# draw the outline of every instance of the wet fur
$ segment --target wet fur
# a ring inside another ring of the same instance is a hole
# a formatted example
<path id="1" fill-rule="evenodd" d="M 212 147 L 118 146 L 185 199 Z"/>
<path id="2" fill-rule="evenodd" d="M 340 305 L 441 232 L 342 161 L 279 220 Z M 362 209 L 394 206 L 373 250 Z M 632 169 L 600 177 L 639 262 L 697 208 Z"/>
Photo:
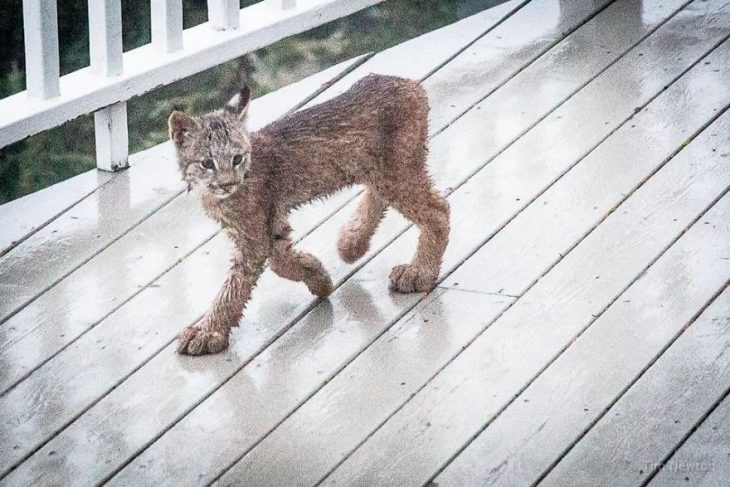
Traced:
<path id="1" fill-rule="evenodd" d="M 244 125 L 250 93 L 245 89 L 233 103 L 221 112 L 194 118 L 176 111 L 169 117 L 170 135 L 176 146 L 181 171 L 189 186 L 200 189 L 202 203 L 207 215 L 220 222 L 236 249 L 227 280 L 203 320 L 195 326 L 186 328 L 180 333 L 178 352 L 193 355 L 219 352 L 227 347 L 231 328 L 238 325 L 251 292 L 267 262 L 275 273 L 285 278 L 303 282 L 316 296 L 325 297 L 334 289 L 329 275 L 318 258 L 294 249 L 287 218 L 291 210 L 316 198 L 326 196 L 352 184 L 364 185 L 365 189 L 358 208 L 351 220 L 342 230 L 338 242 L 338 251 L 344 262 L 354 262 L 367 252 L 370 240 L 388 207 L 393 207 L 416 225 L 421 232 L 415 255 L 410 263 L 394 267 L 390 276 L 390 288 L 401 293 L 428 291 L 435 286 L 449 234 L 449 206 L 432 185 L 426 169 L 428 100 L 419 82 L 388 76 L 368 75 L 343 94 L 314 107 L 288 115 L 250 135 Z M 203 166 L 212 162 L 216 165 L 213 171 Z"/>

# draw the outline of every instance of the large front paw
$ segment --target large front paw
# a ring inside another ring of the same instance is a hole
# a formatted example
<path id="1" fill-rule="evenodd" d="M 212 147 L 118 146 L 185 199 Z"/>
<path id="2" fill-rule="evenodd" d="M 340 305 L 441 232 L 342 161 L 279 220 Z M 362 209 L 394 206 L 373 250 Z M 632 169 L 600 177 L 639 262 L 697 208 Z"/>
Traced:
<path id="1" fill-rule="evenodd" d="M 228 347 L 228 337 L 220 332 L 193 327 L 186 327 L 180 333 L 178 337 L 178 344 L 177 353 L 187 355 L 198 355 L 218 353 L 222 351 Z"/>
<path id="2" fill-rule="evenodd" d="M 437 274 L 421 267 L 416 266 L 409 264 L 395 266 L 391 272 L 389 280 L 389 288 L 393 291 L 402 293 L 427 292 L 433 289 L 436 284 Z"/>

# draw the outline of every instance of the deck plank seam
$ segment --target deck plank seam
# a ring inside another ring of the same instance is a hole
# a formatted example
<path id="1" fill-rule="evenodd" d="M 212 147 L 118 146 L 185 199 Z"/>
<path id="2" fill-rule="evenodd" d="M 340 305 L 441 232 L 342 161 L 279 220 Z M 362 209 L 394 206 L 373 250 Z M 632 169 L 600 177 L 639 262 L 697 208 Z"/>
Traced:
<path id="1" fill-rule="evenodd" d="M 649 370 L 664 354 L 695 322 L 704 311 L 723 293 L 730 283 L 730 279 L 727 279 L 723 285 L 717 290 L 681 328 L 639 372 L 616 396 L 589 424 L 558 456 L 538 477 L 533 485 L 538 485 L 562 460 L 616 404 Z M 730 385 L 728 388 L 721 396 L 718 400 L 692 429 L 693 432 L 699 425 L 722 400 L 730 390 Z M 646 485 L 658 471 L 657 467 L 654 472 L 648 477 L 642 485 Z M 671 451 L 675 452 L 679 445 Z M 659 464 L 664 464 L 665 459 Z"/>
<path id="2" fill-rule="evenodd" d="M 561 106 L 614 65 L 618 62 L 650 36 L 658 29 L 675 16 L 694 0 L 689 0 L 659 23 L 633 44 L 628 47 L 621 55 L 607 65 L 593 76 L 580 85 L 570 94 L 559 101 L 557 105 L 534 123 L 530 125 L 511 142 L 499 151 L 483 165 L 474 170 L 471 174 L 467 175 L 465 180 L 460 184 L 451 188 L 447 188 L 444 192 L 444 196 L 450 194 L 462 185 L 466 183 L 477 174 L 490 162 L 497 157 L 528 132 L 548 117 Z M 586 152 L 583 157 L 587 155 L 595 149 L 618 130 L 636 114 L 650 103 L 688 71 L 728 39 L 729 35 L 711 47 L 704 55 L 672 79 L 664 88 L 653 95 L 643 104 L 637 107 L 634 114 L 633 114 L 621 122 L 597 143 Z M 565 172 L 569 171 L 576 164 L 580 162 L 581 158 L 566 170 Z M 558 180 L 556 179 L 549 185 L 551 186 Z M 566 173 L 562 173 L 558 179 L 561 177 Z"/>
<path id="3" fill-rule="evenodd" d="M 277 428 L 282 423 L 298 411 L 300 407 L 315 395 L 321 389 L 317 388 L 309 393 L 303 401 L 286 413 L 285 417 L 280 421 L 269 431 L 253 442 L 251 446 L 241 453 L 228 465 L 224 468 L 205 485 L 209 486 L 216 482 L 247 454 L 267 438 L 269 434 Z M 425 294 L 423 299 L 418 301 L 412 306 L 406 308 L 400 312 L 394 320 L 394 322 L 398 322 L 410 313 L 421 303 L 429 304 L 448 291 L 442 288 L 437 288 L 429 293 Z M 321 387 L 323 387 L 330 382 L 355 359 L 364 351 L 360 351 L 355 354 L 351 360 L 338 367 L 335 373 L 324 382 Z M 373 342 L 384 335 L 389 331 L 390 327 L 386 327 L 373 340 Z"/>
<path id="4" fill-rule="evenodd" d="M 485 167 L 490 162 L 500 155 L 534 127 L 565 103 L 568 100 L 621 59 L 638 45 L 692 2 L 691 0 L 684 3 L 673 12 L 666 19 L 659 23 L 633 44 L 627 47 L 625 51 L 613 61 L 584 83 L 578 86 L 572 93 L 561 100 L 546 114 L 535 122 L 522 132 L 513 140 L 494 155 L 457 185 L 444 192 L 444 196 L 448 197 L 461 187 Z M 438 283 L 441 283 L 465 261 L 472 256 L 485 244 L 518 215 L 537 198 L 538 198 L 584 158 L 594 150 L 617 130 L 631 120 L 635 114 L 632 114 L 617 125 L 612 131 L 591 148 L 572 165 L 562 173 L 551 183 L 532 199 L 525 204 L 511 218 L 501 225 L 474 249 L 470 252 L 468 256 L 460 262 L 456 264 L 452 270 L 440 277 Z M 106 482 L 134 460 L 143 451 L 168 431 L 174 427 L 182 418 L 206 400 L 245 367 L 244 363 L 230 376 L 225 379 L 225 381 L 217 385 L 212 391 L 193 406 L 189 411 L 172 423 L 166 426 L 164 430 L 157 436 L 153 442 L 149 443 L 138 452 L 135 456 L 130 458 L 112 474 L 106 477 L 102 483 Z M 705 57 L 725 41 L 730 35 L 711 47 L 707 52 L 688 67 L 683 70 L 669 82 L 666 86 L 670 86 Z M 251 356 L 246 362 L 247 363 L 254 359 L 254 357 L 270 346 L 282 335 L 292 327 L 304 315 L 300 315 L 299 317 L 293 320 L 287 325 L 285 329 L 278 333 L 276 339 L 272 341 L 266 346 L 262 346 L 256 354 Z M 342 282 L 348 279 L 352 274 L 385 249 L 390 243 L 409 229 L 413 225 L 408 225 L 393 239 L 375 253 L 345 277 Z M 664 89 L 659 91 L 652 96 L 643 104 L 638 108 L 643 108 L 650 103 L 664 91 Z M 264 439 L 282 423 L 278 422 L 273 428 L 265 433 L 256 443 L 257 444 Z M 423 300 L 419 300 L 405 310 L 405 314 L 411 311 Z M 221 471 L 215 479 L 219 478 L 235 464 L 235 462 Z M 343 366 L 345 367 L 362 353 L 362 350 Z M 535 62 L 539 57 L 529 60 L 525 67 Z M 240 456 L 243 458 L 250 448 Z M 314 306 L 306 308 L 311 311 Z M 300 403 L 295 410 L 302 406 Z M 321 387 L 314 391 L 316 393 Z M 340 287 L 341 283 L 335 287 Z M 545 54 L 543 52 L 540 57 Z M 567 251 L 563 256 L 567 255 Z M 403 315 L 399 315 L 399 319 Z M 348 457 L 346 456 L 342 461 Z"/>
<path id="5" fill-rule="evenodd" d="M 85 194 L 79 199 L 71 203 L 34 228 L 28 233 L 17 240 L 14 241 L 7 247 L 0 252 L 0 258 L 5 256 L 22 243 L 53 222 L 61 216 L 70 210 L 105 186 L 114 179 L 113 177 L 103 182 L 92 190 Z M 63 184 L 62 180 L 59 184 Z"/>
<path id="6" fill-rule="evenodd" d="M 685 443 L 703 424 L 707 419 L 730 395 L 730 386 L 729 384 L 724 392 L 713 405 L 709 408 L 707 412 L 698 419 L 690 430 L 686 433 L 669 453 L 656 465 L 654 469 L 647 478 L 641 485 L 641 487 L 647 486 L 661 470 L 663 466 L 668 464 L 677 452 Z"/>
<path id="7" fill-rule="evenodd" d="M 455 291 L 459 292 L 490 296 L 505 297 L 512 298 L 516 299 L 521 297 L 524 293 L 515 294 L 511 294 L 496 292 L 491 292 L 473 289 L 462 288 L 458 286 L 454 285 L 451 286 L 447 285 L 439 285 L 438 288 L 450 291 Z"/>
<path id="8" fill-rule="evenodd" d="M 653 171 L 646 177 L 631 191 L 625 195 L 623 197 L 615 206 L 608 210 L 604 216 L 572 246 L 550 265 L 551 266 L 539 276 L 522 292 L 517 297 L 518 299 L 528 291 L 543 277 L 568 254 L 584 239 L 591 233 L 622 204 L 642 186 L 660 169 L 681 151 L 685 145 L 692 141 L 712 123 L 726 111 L 730 105 L 728 105 L 721 111 L 714 116 L 699 129 L 697 130 L 681 145 Z M 472 251 L 465 259 L 455 265 L 453 269 L 439 278 L 439 285 L 437 286 L 439 289 L 458 290 L 468 292 L 480 292 L 456 287 L 441 286 L 440 283 L 447 279 L 460 266 L 472 256 L 484 245 L 490 240 L 506 226 L 516 218 L 523 211 L 547 191 L 564 176 L 607 139 L 628 122 L 635 116 L 635 112 L 624 120 L 598 143 L 579 158 L 576 162 L 571 165 L 552 182 L 531 199 L 516 213 L 514 215 L 501 225 Z M 213 483 L 221 477 L 241 459 L 259 443 L 267 437 L 282 424 L 285 419 L 280 421 L 272 428 L 268 431 L 238 458 L 215 477 L 212 483 Z M 700 63 L 705 57 L 709 55 L 730 36 L 729 36 L 711 47 L 707 52 L 688 67 L 682 71 L 667 84 L 667 87 L 672 85 L 688 71 L 692 68 Z M 319 484 L 333 471 L 343 462 L 373 434 L 391 417 L 389 416 L 383 423 L 379 424 L 377 428 L 344 457 L 316 483 Z M 493 323 L 503 315 L 517 300 L 509 305 L 501 312 L 484 328 L 476 335 L 477 337 L 482 333 Z M 663 92 L 667 88 L 665 88 L 653 96 L 640 107 L 642 109 L 650 103 Z M 353 361 L 369 347 L 373 343 L 374 339 L 346 364 L 345 367 Z M 443 369 L 439 369 L 435 374 L 426 381 L 426 383 L 413 394 L 416 394 Z M 452 191 L 448 193 L 448 195 L 452 194 L 468 181 L 468 179 L 456 186 L 455 185 Z M 621 290 L 619 295 L 604 308 L 600 313 L 601 314 L 625 291 Z M 407 308 L 409 312 L 424 301 L 419 300 L 411 308 Z M 640 278 L 646 270 L 646 268 L 637 275 L 636 279 Z M 480 293 L 483 294 L 494 294 L 502 296 L 506 296 L 504 294 L 494 293 Z M 499 156 L 501 151 L 490 160 L 490 161 Z M 441 471 L 440 469 L 433 478 L 435 478 Z M 516 139 L 512 143 L 516 142 L 523 134 Z M 634 47 L 631 47 L 626 51 L 628 52 Z M 339 369 L 335 375 L 341 371 L 343 369 Z M 560 102 L 562 105 L 567 99 Z M 303 403 L 296 408 L 296 409 L 300 408 Z M 683 234 L 687 229 L 684 229 L 682 233 Z M 393 413 L 394 415 L 400 408 Z M 448 464 L 441 468 L 444 469 Z M 325 384 L 331 380 L 330 378 Z M 469 345 L 472 341 L 474 340 L 470 340 Z M 457 355 L 452 360 L 459 356 Z M 482 168 L 486 166 L 486 162 L 485 164 Z M 410 228 L 412 224 L 407 227 Z M 389 326 L 386 330 L 391 328 Z M 447 363 L 444 367 L 445 367 L 449 364 Z M 378 253 L 383 250 L 382 248 Z M 594 316 L 595 319 L 598 315 Z M 522 392 L 521 390 L 518 395 Z M 559 107 L 558 105 L 555 109 Z M 692 222 L 689 226 L 693 224 Z M 291 415 L 290 413 L 287 417 Z"/>
<path id="9" fill-rule="evenodd" d="M 563 32 L 560 37 L 553 42 L 545 46 L 543 50 L 538 52 L 534 59 L 536 60 L 548 52 L 573 33 L 613 4 L 616 0 L 609 2 L 591 15 L 587 17 L 581 22 L 575 26 L 573 30 Z M 466 114 L 471 109 L 467 109 L 454 116 L 449 122 L 439 129 L 434 135 L 436 135 L 445 130 L 454 123 Z M 497 86 L 478 100 L 477 104 L 482 102 L 509 80 Z M 688 0 L 686 3 L 681 5 L 667 20 L 676 14 L 680 10 L 681 10 L 694 0 Z M 515 72 L 510 79 L 515 76 L 516 76 L 530 64 Z M 627 50 L 630 50 L 634 47 L 632 46 Z M 640 42 L 644 39 L 642 39 L 637 42 Z"/>
<path id="10" fill-rule="evenodd" d="M 299 321 L 321 303 L 324 299 L 316 299 L 308 305 L 299 313 L 291 319 L 276 333 L 262 344 L 245 360 L 236 368 L 220 383 L 206 395 L 181 414 L 162 431 L 143 445 L 137 452 L 101 481 L 99 485 L 106 483 L 129 464 L 147 448 L 155 442 L 213 394 L 231 380 L 259 355 L 271 346 L 292 328 Z M 156 356 L 171 345 L 178 337 L 174 337 L 152 354 L 141 364 L 119 381 L 115 386 L 94 402 L 96 404 L 130 377 L 138 370 L 149 362 Z M 355 266 L 333 285 L 335 290 L 340 287 L 372 259 L 367 259 Z M 420 303 L 426 299 L 431 300 L 437 298 L 436 294 L 427 293 L 412 306 L 404 308 L 397 316 L 395 322 L 410 312 Z M 393 235 L 371 258 L 376 256 L 406 232 L 411 227 L 410 225 Z M 55 437 L 83 414 L 83 412 L 53 435 Z M 299 407 L 292 409 L 292 415 Z M 202 315 L 193 322 L 194 323 L 201 319 Z M 265 435 L 255 443 L 264 439 Z M 50 437 L 44 444 L 52 440 Z M 334 376 L 324 383 L 331 381 Z M 35 451 L 42 448 L 42 444 Z M 89 409 L 85 408 L 84 413 Z M 222 472 L 217 478 L 225 472 Z"/>
<path id="11" fill-rule="evenodd" d="M 497 22 L 492 25 L 491 27 L 474 39 L 465 45 L 461 51 L 452 55 L 446 59 L 439 65 L 427 73 L 423 78 L 425 80 L 434 74 L 444 66 L 452 61 L 462 53 L 502 24 L 533 0 L 525 0 L 512 11 Z M 475 105 L 481 102 L 483 100 L 478 100 Z M 537 57 L 542 56 L 541 52 Z M 430 136 L 435 136 L 435 133 Z M 575 28 L 581 27 L 579 25 Z M 465 111 L 467 111 L 472 108 L 470 108 Z"/>
<path id="12" fill-rule="evenodd" d="M 535 374 L 530 380 L 525 383 L 507 404 L 497 410 L 487 423 L 473 435 L 458 449 L 448 459 L 429 480 L 427 483 L 432 481 L 478 437 L 492 423 L 531 385 L 577 340 L 589 329 L 592 324 L 606 312 L 631 286 L 645 275 L 650 268 L 691 228 L 718 202 L 730 191 L 730 184 L 718 196 L 711 201 L 709 205 L 705 208 L 666 246 L 624 287 L 600 311 L 593 315 L 590 321 L 569 341 L 568 345 L 564 347 Z M 541 475 L 540 480 L 545 476 Z"/>

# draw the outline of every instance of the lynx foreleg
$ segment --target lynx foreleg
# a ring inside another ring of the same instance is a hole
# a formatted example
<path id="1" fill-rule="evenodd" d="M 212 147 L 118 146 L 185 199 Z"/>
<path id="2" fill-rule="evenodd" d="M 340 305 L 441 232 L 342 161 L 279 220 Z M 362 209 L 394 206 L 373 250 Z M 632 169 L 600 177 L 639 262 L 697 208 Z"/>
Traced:
<path id="1" fill-rule="evenodd" d="M 304 281 L 311 293 L 322 298 L 328 296 L 333 290 L 333 285 L 329 275 L 320 261 L 310 253 L 300 252 L 294 249 L 287 226 L 285 231 L 280 233 L 274 237 L 270 259 L 271 268 L 277 275 L 298 282 Z"/>
<path id="2" fill-rule="evenodd" d="M 230 330 L 232 326 L 237 326 L 254 287 L 263 270 L 265 262 L 265 256 L 258 255 L 254 257 L 241 255 L 234 258 L 227 278 L 223 287 L 219 292 L 211 308 L 200 323 L 191 327 L 187 327 L 180 332 L 179 337 L 178 353 L 192 355 L 200 355 L 220 352 L 228 347 Z"/>

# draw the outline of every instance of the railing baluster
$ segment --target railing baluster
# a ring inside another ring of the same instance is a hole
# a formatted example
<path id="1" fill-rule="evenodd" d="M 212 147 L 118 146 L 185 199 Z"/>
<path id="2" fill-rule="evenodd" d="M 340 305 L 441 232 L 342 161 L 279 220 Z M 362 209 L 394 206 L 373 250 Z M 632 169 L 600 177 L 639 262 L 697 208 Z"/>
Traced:
<path id="1" fill-rule="evenodd" d="M 208 17 L 212 27 L 216 30 L 231 30 L 239 28 L 239 0 L 207 0 L 208 10 Z"/>
<path id="2" fill-rule="evenodd" d="M 296 0 L 266 0 L 267 5 L 277 8 L 286 10 L 287 9 L 291 9 L 296 7 Z"/>
<path id="3" fill-rule="evenodd" d="M 92 73 L 105 76 L 112 76 L 121 74 L 123 69 L 122 42 L 121 4 L 120 0 L 88 0 L 90 39 L 90 53 Z"/>
<path id="4" fill-rule="evenodd" d="M 151 0 L 151 20 L 152 42 L 159 51 L 164 52 L 170 52 L 181 49 L 183 44 L 182 39 L 183 24 L 182 5 L 182 0 Z"/>
<path id="5" fill-rule="evenodd" d="M 89 18 L 91 72 L 100 76 L 112 76 L 121 75 L 123 68 L 121 0 L 88 0 Z M 96 152 L 97 168 L 112 171 L 128 167 L 128 135 L 126 102 L 120 102 L 97 111 L 94 115 L 95 125 Z"/>
<path id="6" fill-rule="evenodd" d="M 44 99 L 59 95 L 59 52 L 57 20 L 57 7 L 56 0 L 23 0 L 23 15 L 24 31 L 27 93 L 33 97 Z"/>

